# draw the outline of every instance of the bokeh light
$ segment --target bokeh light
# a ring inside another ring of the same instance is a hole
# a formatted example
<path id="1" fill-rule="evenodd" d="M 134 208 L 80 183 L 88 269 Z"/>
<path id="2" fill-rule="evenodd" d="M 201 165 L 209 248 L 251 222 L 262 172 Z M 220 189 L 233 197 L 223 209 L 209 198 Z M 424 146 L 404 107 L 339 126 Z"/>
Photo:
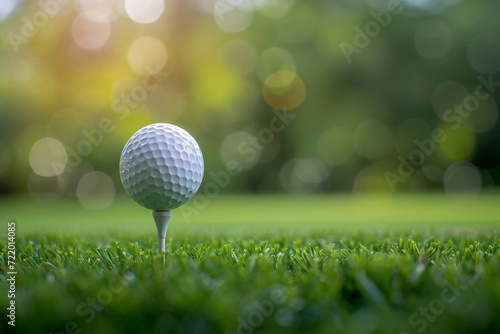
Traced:
<path id="1" fill-rule="evenodd" d="M 263 83 L 271 74 L 272 74 L 278 71 L 288 71 L 293 73 L 297 73 L 297 69 L 295 61 L 292 55 L 287 51 L 281 48 L 276 47 L 272 47 L 264 51 L 260 56 L 257 63 L 256 68 L 257 74 Z"/>
<path id="2" fill-rule="evenodd" d="M 492 98 L 488 99 L 480 102 L 477 109 L 470 112 L 468 117 L 464 119 L 463 125 L 469 130 L 475 133 L 483 133 L 487 132 L 491 130 L 496 126 L 498 119 L 498 108 L 496 100 Z"/>
<path id="3" fill-rule="evenodd" d="M 466 159 L 471 156 L 474 151 L 476 143 L 475 136 L 468 130 L 464 127 L 460 127 L 454 130 L 451 125 L 445 124 L 441 128 L 444 132 L 443 138 L 446 138 L 442 143 L 438 144 L 438 151 L 441 157 L 448 161 L 452 162 Z"/>
<path id="4" fill-rule="evenodd" d="M 80 181 L 82 177 L 86 174 L 94 171 L 93 167 L 88 161 L 82 160 L 75 168 L 71 168 L 68 164 L 69 170 L 64 172 L 65 173 L 57 177 L 57 183 L 59 188 L 62 193 L 73 198 L 77 198 L 77 188 Z M 74 157 L 69 157 L 69 164 L 73 164 L 75 167 L 75 162 Z"/>
<path id="5" fill-rule="evenodd" d="M 230 33 L 238 33 L 248 28 L 254 19 L 252 0 L 239 0 L 237 1 L 231 1 L 227 2 L 223 1 L 216 1 L 214 8 L 214 18 L 217 25 L 222 31 Z"/>
<path id="6" fill-rule="evenodd" d="M 110 20 L 114 20 L 117 16 L 114 10 L 116 0 L 75 0 L 75 4 L 79 12 L 83 12 L 92 19 L 99 21 L 102 19 L 102 15 L 104 15 Z"/>
<path id="7" fill-rule="evenodd" d="M 165 7 L 164 0 L 125 0 L 125 9 L 129 18 L 135 22 L 143 24 L 147 24 L 152 23 L 158 20 L 163 13 Z"/>
<path id="8" fill-rule="evenodd" d="M 450 50 L 453 44 L 451 33 L 447 25 L 441 21 L 435 20 L 428 20 L 419 25 L 415 32 L 414 40 L 414 44 L 417 51 L 422 57 L 429 59 L 436 59 L 444 57 Z"/>
<path id="9" fill-rule="evenodd" d="M 279 71 L 270 75 L 266 80 L 263 87 L 263 96 L 268 105 L 279 110 L 290 110 L 296 108 L 302 104 L 306 97 L 306 88 L 301 78 L 293 72 L 287 71 Z"/>
<path id="10" fill-rule="evenodd" d="M 426 178 L 433 182 L 442 182 L 444 173 L 443 169 L 437 166 L 431 165 L 426 165 L 421 168 L 422 173 L 424 174 Z"/>
<path id="11" fill-rule="evenodd" d="M 431 8 L 435 5 L 436 1 L 437 0 L 402 0 L 404 3 L 410 6 L 420 8 L 427 9 Z"/>
<path id="12" fill-rule="evenodd" d="M 78 14 L 73 22 L 72 31 L 73 39 L 78 46 L 85 49 L 97 49 L 104 46 L 109 40 L 111 29 L 108 17 L 104 14 L 100 12 L 83 12 Z"/>
<path id="13" fill-rule="evenodd" d="M 328 189 L 329 181 L 329 171 L 325 164 L 321 160 L 309 158 L 305 159 L 292 159 L 283 164 L 279 174 L 279 179 L 282 186 L 287 192 L 296 193 L 307 193 L 316 192 Z"/>
<path id="14" fill-rule="evenodd" d="M 138 74 L 145 75 L 151 75 L 160 72 L 167 62 L 167 52 L 165 46 L 161 40 L 151 36 L 143 36 L 133 41 L 128 50 L 128 63 L 132 70 Z"/>
<path id="15" fill-rule="evenodd" d="M 482 179 L 481 174 L 477 167 L 470 163 L 462 161 L 459 161 L 449 166 L 444 175 L 443 179 L 445 191 L 450 194 L 469 195 L 477 195 L 480 191 L 482 187 Z"/>
<path id="16" fill-rule="evenodd" d="M 99 0 L 47 1 L 59 12 L 53 16 L 43 12 L 38 2 L 7 0 L 0 3 L 0 15 L 5 39 L 0 64 L 0 177 L 0 194 L 26 193 L 41 194 L 44 185 L 54 188 L 53 178 L 58 180 L 59 189 L 50 190 L 54 195 L 75 198 L 79 181 L 85 174 L 98 170 L 113 177 L 119 153 L 127 139 L 140 127 L 155 122 L 176 123 L 194 132 L 207 155 L 206 170 L 219 170 L 227 162 L 236 159 L 244 170 L 231 184 L 231 191 L 300 192 L 344 191 L 365 194 L 376 188 L 373 178 L 384 180 L 383 171 L 399 172 L 400 156 L 408 159 L 419 147 L 415 140 L 432 140 L 434 128 L 444 128 L 446 140 L 425 156 L 425 163 L 397 186 L 397 192 L 444 189 L 443 176 L 448 166 L 458 161 L 468 161 L 477 167 L 485 184 L 498 184 L 497 160 L 498 136 L 497 74 L 500 70 L 500 38 L 495 34 L 492 5 L 460 0 L 403 0 L 404 12 L 392 16 L 387 28 L 373 16 L 388 14 L 386 0 L 347 0 L 312 2 L 292 0 L 223 0 L 219 1 Z M 79 161 L 73 154 L 89 132 L 99 128 L 102 120 L 109 121 L 113 130 L 103 134 L 103 140 Z M 262 150 L 245 143 L 249 136 L 256 136 L 277 118 L 286 125 Z M 33 144 L 43 137 L 57 141 L 56 170 L 50 169 L 50 157 Z M 480 83 L 483 97 L 469 114 L 459 115 L 453 108 L 472 100 Z M 316 173 L 324 165 L 330 175 L 316 187 L 304 170 L 304 165 Z M 362 36 L 368 22 L 374 20 L 380 24 L 383 32 L 365 42 Z M 11 52 L 11 32 L 26 37 L 17 53 Z M 343 42 L 354 46 L 363 52 L 353 54 L 349 63 L 339 44 Z M 295 174 L 295 181 L 284 187 L 278 175 Z M 31 21 L 36 15 L 33 29 L 23 18 Z"/>
<path id="17" fill-rule="evenodd" d="M 68 160 L 67 154 L 64 145 L 59 141 L 53 138 L 47 137 L 35 142 L 31 148 L 29 155 L 29 162 L 32 169 L 38 176 L 48 177 L 55 176 L 63 172 L 64 169 Z"/>
<path id="18" fill-rule="evenodd" d="M 442 13 L 450 7 L 458 4 L 463 0 L 402 0 L 406 9 L 402 13 L 407 16 L 423 16 L 434 15 Z"/>
<path id="19" fill-rule="evenodd" d="M 252 169 L 260 160 L 263 147 L 258 142 L 258 138 L 251 134 L 243 131 L 239 131 L 230 134 L 224 139 L 220 147 L 220 156 L 225 165 L 237 163 L 242 171 Z"/>
<path id="20" fill-rule="evenodd" d="M 104 173 L 96 171 L 93 171 L 82 176 L 77 187 L 77 197 L 81 204 L 86 208 L 92 210 L 99 210 L 107 208 L 113 203 L 115 196 L 115 189 L 114 184 L 110 176 Z"/>
<path id="21" fill-rule="evenodd" d="M 18 0 L 2 0 L 0 4 L 0 21 L 4 20 L 6 18 L 16 9 Z"/>

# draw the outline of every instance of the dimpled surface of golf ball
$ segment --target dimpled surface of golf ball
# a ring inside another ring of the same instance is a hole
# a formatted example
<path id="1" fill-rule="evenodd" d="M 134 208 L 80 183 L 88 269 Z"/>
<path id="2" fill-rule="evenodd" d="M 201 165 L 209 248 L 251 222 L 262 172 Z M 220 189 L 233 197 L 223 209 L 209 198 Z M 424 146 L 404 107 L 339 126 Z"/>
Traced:
<path id="1" fill-rule="evenodd" d="M 201 185 L 204 169 L 204 163 L 201 149 L 193 137 L 185 130 L 175 125 L 164 123 L 157 123 L 146 126 L 135 133 L 128 141 L 123 150 L 120 161 L 120 177 L 126 191 L 137 203 L 146 208 L 153 210 L 171 210 L 180 206 L 192 198 Z"/>

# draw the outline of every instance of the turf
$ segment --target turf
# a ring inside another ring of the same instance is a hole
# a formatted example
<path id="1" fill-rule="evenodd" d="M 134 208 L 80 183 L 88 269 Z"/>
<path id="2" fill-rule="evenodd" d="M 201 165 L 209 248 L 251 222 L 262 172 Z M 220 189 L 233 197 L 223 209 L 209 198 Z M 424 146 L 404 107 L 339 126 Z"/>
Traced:
<path id="1" fill-rule="evenodd" d="M 151 236 L 136 236 L 133 244 L 129 235 L 112 240 L 105 237 L 90 239 L 71 236 L 37 234 L 18 239 L 17 316 L 15 332 L 22 333 L 118 333 L 380 333 L 420 332 L 424 330 L 428 333 L 491 333 L 500 331 L 500 250 L 500 239 L 496 233 L 475 234 L 427 233 L 396 234 L 379 232 L 336 235 L 332 233 L 288 234 L 248 234 L 213 238 L 206 235 L 193 235 L 175 240 L 169 237 L 165 257 L 151 250 L 155 243 Z M 6 305 L 6 294 L 0 296 L 3 311 Z M 6 252 L 6 243 L 0 243 L 2 254 Z M 7 270 L 2 259 L 2 273 Z"/>
<path id="2" fill-rule="evenodd" d="M 3 320 L 4 332 L 23 333 L 361 333 L 500 333 L 500 236 L 494 231 L 498 225 L 493 203 L 497 196 L 479 198 L 476 202 L 456 202 L 440 196 L 411 197 L 390 200 L 392 206 L 372 218 L 359 215 L 342 225 L 339 220 L 325 204 L 330 201 L 342 217 L 360 203 L 346 198 L 341 205 L 331 197 L 316 197 L 318 215 L 293 216 L 301 210 L 289 204 L 307 198 L 251 197 L 225 198 L 228 216 L 214 203 L 189 224 L 178 223 L 169 228 L 165 255 L 156 254 L 157 241 L 150 213 L 130 205 L 125 199 L 117 201 L 109 210 L 96 213 L 81 211 L 74 203 L 58 204 L 59 211 L 45 210 L 42 215 L 51 221 L 37 225 L 31 221 L 37 216 L 32 210 L 38 205 L 24 199 L 3 200 L 3 208 L 26 209 L 18 212 L 16 304 L 16 328 L 8 327 Z M 6 291 L 6 237 L 0 243 L 1 258 L 0 265 L 2 290 Z M 258 216 L 250 214 L 256 207 L 248 209 L 249 204 L 257 205 L 261 214 L 268 213 L 277 223 L 250 223 Z M 149 228 L 140 230 L 131 224 L 120 233 L 115 224 L 142 219 Z M 426 219 L 440 203 L 449 212 L 436 215 L 436 222 Z M 216 215 L 216 208 L 222 221 L 211 228 L 202 227 Z M 6 292 L 0 293 L 0 306 L 5 314 L 8 301 Z M 91 223 L 76 230 L 69 224 L 74 218 L 81 223 L 86 220 Z M 427 200 L 430 212 L 415 209 Z M 114 214 L 121 215 L 107 224 L 100 221 Z M 376 223 L 379 219 L 387 219 L 386 225 Z M 455 225 L 450 221 L 449 216 L 457 217 Z M 396 225 L 398 214 L 403 224 Z M 483 210 L 470 212 L 475 207 Z"/>

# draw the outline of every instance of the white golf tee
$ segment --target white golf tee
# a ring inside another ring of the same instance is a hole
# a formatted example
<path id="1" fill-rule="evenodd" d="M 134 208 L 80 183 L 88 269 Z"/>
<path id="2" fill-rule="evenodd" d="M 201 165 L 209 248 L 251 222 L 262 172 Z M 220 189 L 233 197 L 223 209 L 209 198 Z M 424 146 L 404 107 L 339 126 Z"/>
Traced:
<path id="1" fill-rule="evenodd" d="M 158 237 L 159 241 L 159 254 L 161 254 L 165 249 L 165 241 L 167 230 L 168 224 L 172 215 L 172 211 L 162 210 L 155 210 L 154 212 L 153 210 L 153 215 L 157 228 Z"/>

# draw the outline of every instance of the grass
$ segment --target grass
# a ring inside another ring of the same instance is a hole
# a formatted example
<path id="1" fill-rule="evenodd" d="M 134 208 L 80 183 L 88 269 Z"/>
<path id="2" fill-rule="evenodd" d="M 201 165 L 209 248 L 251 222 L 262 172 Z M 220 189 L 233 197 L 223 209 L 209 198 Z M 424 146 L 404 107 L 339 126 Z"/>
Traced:
<path id="1" fill-rule="evenodd" d="M 198 210 L 191 201 L 186 205 L 195 209 L 193 215 L 183 214 L 184 207 L 174 210 L 168 232 L 177 235 L 196 231 L 223 232 L 239 230 L 257 232 L 270 229 L 317 230 L 332 229 L 346 231 L 366 229 L 390 228 L 394 230 L 407 230 L 415 227 L 446 228 L 499 228 L 500 224 L 497 206 L 500 201 L 500 194 L 494 193 L 481 196 L 466 198 L 454 198 L 437 194 L 417 195 L 381 196 L 377 195 L 357 196 L 334 195 L 330 196 L 219 196 L 211 200 L 204 208 Z M 139 206 L 127 196 L 119 196 L 112 206 L 106 210 L 92 211 L 87 210 L 74 200 L 64 200 L 52 202 L 37 202 L 25 197 L 0 198 L 0 210 L 4 219 L 17 220 L 19 233 L 43 232 L 48 233 L 75 233 L 82 234 L 106 231 L 134 233 L 155 233 L 155 228 L 150 211 Z M 5 231 L 0 229 L 0 236 Z"/>
<path id="2" fill-rule="evenodd" d="M 498 225 L 493 204 L 497 197 L 489 196 L 465 204 L 432 194 L 432 196 L 394 198 L 384 212 L 374 213 L 374 217 L 347 218 L 350 226 L 344 226 L 325 203 L 332 203 L 342 218 L 347 216 L 346 205 L 372 205 L 365 199 L 337 199 L 333 197 L 306 198 L 252 197 L 222 198 L 225 205 L 214 203 L 189 224 L 173 223 L 167 235 L 166 255 L 156 255 L 157 241 L 150 213 L 129 205 L 125 199 L 117 201 L 114 207 L 100 213 L 81 211 L 74 203 L 54 204 L 58 211 L 48 210 L 52 206 L 44 204 L 44 224 L 36 226 L 39 212 L 31 211 L 39 205 L 23 199 L 4 200 L 0 206 L 18 213 L 16 297 L 16 328 L 7 327 L 5 319 L 1 326 L 11 333 L 328 333 L 492 333 L 500 331 L 500 238 L 494 230 Z M 438 208 L 440 201 L 447 211 L 454 207 L 462 214 L 453 225 L 440 210 L 440 215 L 415 210 L 424 203 Z M 6 237 L 0 243 L 0 282 L 6 291 Z M 148 229 L 130 224 L 119 233 L 123 221 L 143 219 Z M 294 201 L 313 205 L 319 215 L 315 216 L 306 208 L 295 208 Z M 264 221 L 277 219 L 276 224 L 258 222 L 250 212 L 257 211 Z M 6 293 L 0 293 L 0 307 L 5 312 L 8 301 Z M 202 226 L 216 217 L 216 208 L 221 221 L 208 228 Z M 77 227 L 68 224 L 74 220 L 81 224 L 88 220 L 90 225 Z M 402 225 L 395 225 L 390 218 L 399 214 Z M 482 207 L 482 211 L 470 212 L 471 207 Z M 295 217 L 301 209 L 310 214 Z M 379 219 L 387 219 L 387 225 L 378 224 Z M 112 221 L 105 224 L 99 221 L 108 218 Z M 414 223 L 419 219 L 429 224 Z M 435 216 L 435 222 L 425 218 Z"/>

